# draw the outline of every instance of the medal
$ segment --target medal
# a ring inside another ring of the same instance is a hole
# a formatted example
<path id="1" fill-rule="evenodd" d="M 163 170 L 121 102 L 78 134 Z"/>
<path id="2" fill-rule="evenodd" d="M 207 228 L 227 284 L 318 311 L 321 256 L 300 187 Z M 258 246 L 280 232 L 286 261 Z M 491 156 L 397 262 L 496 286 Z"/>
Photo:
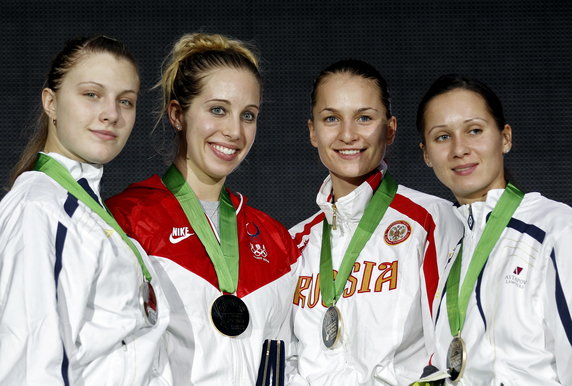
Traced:
<path id="1" fill-rule="evenodd" d="M 322 326 L 322 338 L 324 345 L 328 348 L 333 348 L 339 340 L 341 333 L 341 318 L 340 313 L 336 306 L 330 306 L 326 311 L 323 319 Z"/>
<path id="2" fill-rule="evenodd" d="M 151 326 L 157 322 L 158 308 L 155 292 L 151 284 L 152 277 L 145 264 L 141 254 L 132 241 L 123 230 L 108 210 L 87 193 L 81 185 L 76 181 L 65 167 L 53 158 L 43 153 L 39 153 L 35 166 L 35 170 L 45 173 L 65 189 L 72 195 L 87 206 L 117 232 L 132 251 L 136 258 L 141 268 L 144 277 L 144 281 L 139 289 L 139 301 L 142 312 L 145 319 Z"/>
<path id="3" fill-rule="evenodd" d="M 338 308 L 334 305 L 341 295 L 344 289 L 354 264 L 363 248 L 371 237 L 397 192 L 398 186 L 388 173 L 386 173 L 379 187 L 374 193 L 363 214 L 345 252 L 337 276 L 333 269 L 332 262 L 330 225 L 324 217 L 322 233 L 322 242 L 320 254 L 320 291 L 324 303 L 328 308 L 325 314 L 322 325 L 322 340 L 327 348 L 333 348 L 341 336 L 341 317 Z"/>
<path id="4" fill-rule="evenodd" d="M 447 278 L 446 287 L 446 296 L 447 314 L 451 333 L 453 337 L 447 353 L 447 365 L 452 381 L 460 380 L 467 362 L 467 357 L 465 344 L 460 335 L 464 324 L 468 304 L 471 294 L 474 290 L 477 279 L 486 263 L 490 254 L 523 198 L 525 194 L 509 182 L 490 215 L 486 225 L 474 251 L 462 284 L 460 282 L 463 253 L 463 248 L 462 244 Z"/>
<path id="5" fill-rule="evenodd" d="M 450 375 L 450 380 L 455 382 L 461 378 L 463 374 L 467 360 L 466 346 L 463 340 L 459 334 L 453 338 L 450 344 L 448 349 L 446 362 L 446 366 Z"/>
<path id="6" fill-rule="evenodd" d="M 140 297 L 139 299 L 141 308 L 144 316 L 147 323 L 151 325 L 155 325 L 157 321 L 158 317 L 157 306 L 157 302 L 155 292 L 151 283 L 144 280 L 140 287 Z"/>
<path id="7" fill-rule="evenodd" d="M 211 318 L 212 322 L 218 331 L 227 336 L 233 337 L 242 334 L 247 328 L 249 324 L 249 312 L 247 306 L 241 299 L 236 296 L 228 294 L 226 294 L 217 298 L 213 303 L 211 307 Z"/>

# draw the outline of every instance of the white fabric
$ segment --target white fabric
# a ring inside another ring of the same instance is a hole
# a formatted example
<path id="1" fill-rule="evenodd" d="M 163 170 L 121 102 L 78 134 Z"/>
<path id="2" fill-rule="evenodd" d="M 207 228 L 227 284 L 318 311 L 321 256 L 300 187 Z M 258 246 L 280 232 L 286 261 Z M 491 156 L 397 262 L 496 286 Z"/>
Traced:
<path id="1" fill-rule="evenodd" d="M 160 342 L 169 320 L 169 308 L 146 255 L 135 240 L 152 275 L 159 308 L 159 320 L 153 328 L 146 326 L 139 303 L 139 288 L 143 280 L 142 271 L 132 251 L 116 232 L 81 202 L 70 218 L 64 208 L 69 193 L 42 172 L 30 171 L 22 174 L 0 204 L 0 385 L 60 385 L 67 384 L 80 385 L 170 385 L 170 370 L 159 354 Z M 94 192 L 98 194 L 103 168 L 70 160 L 58 154 L 49 154 L 67 168 L 75 179 L 85 178 Z M 64 238 L 60 262 L 57 258 L 56 237 Z M 70 361 L 66 381 L 62 373 L 65 361 Z M 61 270 L 57 276 L 58 265 L 61 261 Z"/>
<path id="2" fill-rule="evenodd" d="M 467 345 L 468 359 L 464 375 L 458 385 L 572 385 L 572 331 L 564 331 L 563 318 L 559 313 L 556 304 L 556 274 L 553 254 L 564 297 L 558 297 L 572 311 L 572 207 L 547 199 L 536 193 L 528 193 L 492 251 L 482 273 L 482 281 L 479 288 L 475 287 L 469 300 L 466 318 L 461 335 Z M 474 218 L 473 230 L 468 225 L 469 205 L 458 207 L 458 215 L 465 225 L 461 279 L 461 284 L 467 271 L 470 259 L 486 224 L 487 218 L 504 190 L 493 190 L 488 193 L 486 201 L 473 203 L 470 207 Z M 442 299 L 436 326 L 437 348 L 433 363 L 441 369 L 445 369 L 447 349 L 451 340 L 445 294 Z M 447 275 L 452 264 L 451 260 L 446 269 Z M 446 284 L 442 279 L 441 288 Z"/>
<path id="3" fill-rule="evenodd" d="M 326 308 L 321 302 L 315 280 L 319 272 L 322 226 L 313 216 L 292 228 L 290 232 L 298 239 L 302 233 L 301 245 L 303 249 L 299 279 L 293 305 L 293 325 L 298 355 L 289 357 L 290 383 L 298 385 L 406 385 L 420 376 L 424 363 L 432 349 L 432 325 L 422 266 L 428 246 L 429 233 L 433 233 L 438 266 L 442 266 L 461 237 L 461 227 L 454 215 L 452 203 L 399 185 L 397 196 L 357 259 L 352 273 L 345 287 L 344 295 L 337 303 L 342 319 L 342 343 L 334 349 L 328 349 L 322 344 L 321 327 Z M 365 182 L 349 194 L 336 201 L 337 227 L 331 235 L 333 268 L 338 271 L 345 251 L 363 213 L 373 194 L 372 186 Z M 385 241 L 386 233 L 397 220 L 409 224 L 411 233 L 406 240 L 391 246 Z M 317 202 L 330 224 L 332 223 L 332 205 L 328 200 L 332 190 L 331 179 L 327 177 L 318 194 Z M 390 277 L 392 272 L 396 277 L 395 288 L 391 289 L 391 281 L 381 282 L 381 291 L 374 289 L 379 280 Z M 403 213 L 394 206 L 395 202 L 406 203 L 407 208 Z M 404 212 L 423 219 L 422 225 Z M 426 230 L 428 223 L 435 223 L 434 229 Z M 383 271 L 392 263 L 395 271 Z M 301 287 L 307 287 L 310 279 L 312 284 L 304 291 Z M 410 200 L 419 206 L 409 205 Z"/>

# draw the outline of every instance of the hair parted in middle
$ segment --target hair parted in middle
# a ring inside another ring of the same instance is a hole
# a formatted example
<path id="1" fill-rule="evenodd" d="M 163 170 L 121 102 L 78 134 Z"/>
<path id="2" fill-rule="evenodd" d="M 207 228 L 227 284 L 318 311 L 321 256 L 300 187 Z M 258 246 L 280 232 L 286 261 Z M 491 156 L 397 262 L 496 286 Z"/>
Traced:
<path id="1" fill-rule="evenodd" d="M 193 33 L 183 35 L 174 45 L 165 63 L 161 79 L 157 86 L 161 87 L 163 94 L 160 116 L 165 113 L 170 102 L 175 99 L 185 111 L 191 103 L 193 98 L 201 93 L 204 77 L 211 71 L 222 67 L 248 70 L 253 74 L 262 86 L 262 80 L 259 67 L 259 58 L 245 42 L 217 34 Z"/>

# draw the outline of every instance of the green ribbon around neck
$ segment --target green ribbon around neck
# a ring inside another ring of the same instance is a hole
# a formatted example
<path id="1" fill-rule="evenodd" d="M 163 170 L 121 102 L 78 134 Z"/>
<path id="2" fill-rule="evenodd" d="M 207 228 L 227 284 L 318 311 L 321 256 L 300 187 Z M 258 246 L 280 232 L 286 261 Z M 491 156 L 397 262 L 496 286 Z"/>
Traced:
<path id="1" fill-rule="evenodd" d="M 320 290 L 324 303 L 329 307 L 333 305 L 340 297 L 344 289 L 354 264 L 359 254 L 371 237 L 393 199 L 397 191 L 398 185 L 387 172 L 383 177 L 381 185 L 376 191 L 366 207 L 363 215 L 358 224 L 344 255 L 338 274 L 334 276 L 332 261 L 331 245 L 330 236 L 331 238 L 330 226 L 324 217 L 323 223 L 322 244 L 320 258 Z"/>
<path id="2" fill-rule="evenodd" d="M 235 294 L 238 285 L 239 251 L 236 212 L 227 190 L 223 187 L 220 193 L 220 245 L 195 194 L 175 165 L 171 165 L 162 178 L 166 186 L 173 194 L 180 204 L 190 224 L 204 246 L 214 266 L 218 279 L 220 290 L 225 293 Z"/>
<path id="3" fill-rule="evenodd" d="M 448 317 L 450 326 L 451 333 L 454 337 L 461 332 L 464 324 L 469 299 L 478 277 L 484 266 L 492 250 L 524 197 L 524 193 L 509 182 L 492 212 L 474 251 L 466 274 L 459 293 L 460 278 L 462 258 L 462 246 L 448 276 L 446 288 Z"/>
<path id="4" fill-rule="evenodd" d="M 142 270 L 144 276 L 147 281 L 151 282 L 152 278 L 144 263 L 140 252 L 131 240 L 119 225 L 115 219 L 104 206 L 98 202 L 89 194 L 83 188 L 72 176 L 66 168 L 56 160 L 45 154 L 39 153 L 34 169 L 44 173 L 50 177 L 65 189 L 73 196 L 82 202 L 100 217 L 117 232 L 134 253 Z"/>

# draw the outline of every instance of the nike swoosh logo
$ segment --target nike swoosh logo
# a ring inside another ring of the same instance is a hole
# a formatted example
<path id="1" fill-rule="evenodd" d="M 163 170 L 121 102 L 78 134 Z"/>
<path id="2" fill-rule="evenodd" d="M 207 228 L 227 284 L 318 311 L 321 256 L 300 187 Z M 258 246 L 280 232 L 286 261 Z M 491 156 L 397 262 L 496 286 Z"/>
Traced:
<path id="1" fill-rule="evenodd" d="M 179 237 L 173 237 L 172 233 L 169 238 L 169 241 L 173 244 L 179 243 L 180 242 L 184 240 L 193 235 L 194 235 L 194 233 L 190 233 Z"/>

